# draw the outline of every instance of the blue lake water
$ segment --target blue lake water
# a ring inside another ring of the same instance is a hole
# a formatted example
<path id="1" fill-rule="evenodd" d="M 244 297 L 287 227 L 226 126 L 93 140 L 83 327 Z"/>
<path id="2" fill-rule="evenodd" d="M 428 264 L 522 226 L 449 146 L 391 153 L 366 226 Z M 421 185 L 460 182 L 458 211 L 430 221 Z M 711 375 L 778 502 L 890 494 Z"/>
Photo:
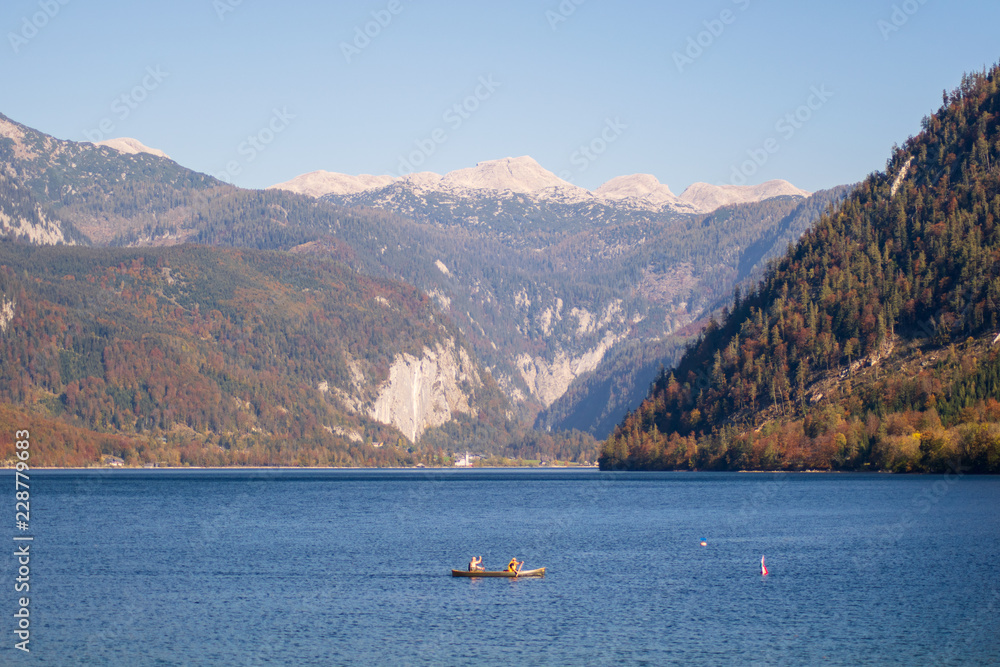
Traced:
<path id="1" fill-rule="evenodd" d="M 899 664 L 995 664 L 1000 662 L 1000 477 L 685 473 L 611 474 L 589 470 L 465 471 L 36 471 L 32 472 L 31 656 L 13 649 L 14 558 L 0 558 L 1 664 L 76 665 L 314 665 Z M 471 555 L 482 555 L 488 569 L 500 569 L 513 555 L 525 561 L 525 568 L 548 567 L 545 579 L 453 579 L 450 568 L 465 568 Z M 759 575 L 760 555 L 766 555 L 770 575 Z"/>

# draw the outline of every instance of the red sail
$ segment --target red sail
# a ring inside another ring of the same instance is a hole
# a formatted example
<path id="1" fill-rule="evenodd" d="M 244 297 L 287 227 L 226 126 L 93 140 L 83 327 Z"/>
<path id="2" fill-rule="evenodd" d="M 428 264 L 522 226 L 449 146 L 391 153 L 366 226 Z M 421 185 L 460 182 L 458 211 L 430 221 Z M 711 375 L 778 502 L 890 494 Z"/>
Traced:
<path id="1" fill-rule="evenodd" d="M 765 564 L 764 557 L 762 554 L 761 563 L 761 575 L 764 576 L 768 575 L 768 571 Z"/>

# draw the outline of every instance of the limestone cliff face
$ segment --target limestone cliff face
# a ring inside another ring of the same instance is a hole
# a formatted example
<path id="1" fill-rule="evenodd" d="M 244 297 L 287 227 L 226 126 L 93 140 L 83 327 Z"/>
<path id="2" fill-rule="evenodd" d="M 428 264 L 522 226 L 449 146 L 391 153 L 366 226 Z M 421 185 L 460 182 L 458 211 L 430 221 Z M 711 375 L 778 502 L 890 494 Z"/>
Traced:
<path id="1" fill-rule="evenodd" d="M 626 337 L 630 326 L 622 301 L 617 299 L 605 305 L 603 309 L 594 312 L 582 307 L 566 308 L 562 299 L 554 297 L 544 309 L 540 303 L 532 304 L 533 298 L 522 290 L 515 298 L 515 305 L 521 312 L 522 324 L 519 330 L 539 340 L 544 340 L 548 351 L 538 354 L 521 353 L 517 356 L 514 364 L 520 383 L 511 378 L 507 383 L 500 378 L 500 384 L 515 402 L 525 398 L 514 393 L 518 384 L 523 383 L 528 395 L 547 407 L 564 395 L 571 383 L 577 378 L 597 368 L 610 348 Z"/>
<path id="2" fill-rule="evenodd" d="M 608 332 L 596 346 L 576 356 L 572 356 L 561 350 L 557 353 L 552 361 L 548 361 L 543 358 L 520 355 L 517 361 L 518 368 L 532 395 L 536 397 L 546 408 L 563 395 L 573 380 L 585 373 L 595 370 L 603 359 L 608 349 L 624 337 Z"/>
<path id="3" fill-rule="evenodd" d="M 5 333 L 9 324 L 13 318 L 15 313 L 15 308 L 16 302 L 12 300 L 7 300 L 5 296 L 0 295 L 0 331 Z"/>
<path id="4" fill-rule="evenodd" d="M 471 359 L 463 348 L 457 348 L 452 339 L 443 344 L 438 343 L 433 350 L 425 347 L 422 356 L 418 358 L 408 354 L 399 354 L 391 365 L 388 380 L 379 386 L 377 398 L 368 415 L 381 422 L 393 425 L 414 442 L 429 428 L 445 424 L 456 413 L 469 413 L 471 393 L 482 382 Z"/>
<path id="5" fill-rule="evenodd" d="M 67 237 L 59 222 L 47 219 L 42 211 L 37 212 L 37 221 L 33 221 L 23 218 L 13 218 L 0 210 L 0 236 L 4 236 L 22 239 L 38 245 L 76 244 Z"/>

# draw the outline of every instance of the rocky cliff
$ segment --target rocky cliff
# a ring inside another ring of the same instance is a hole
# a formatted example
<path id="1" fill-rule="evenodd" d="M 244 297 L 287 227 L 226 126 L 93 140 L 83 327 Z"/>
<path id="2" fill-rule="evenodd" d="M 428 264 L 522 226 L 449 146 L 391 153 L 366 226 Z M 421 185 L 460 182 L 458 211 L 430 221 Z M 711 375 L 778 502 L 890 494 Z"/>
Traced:
<path id="1" fill-rule="evenodd" d="M 464 348 L 456 346 L 453 339 L 439 344 L 433 349 L 425 347 L 421 358 L 406 353 L 398 355 L 391 366 L 388 380 L 379 386 L 377 399 L 368 414 L 371 418 L 396 427 L 414 443 L 426 429 L 447 423 L 455 413 L 469 413 L 472 391 L 482 383 L 476 367 Z"/>

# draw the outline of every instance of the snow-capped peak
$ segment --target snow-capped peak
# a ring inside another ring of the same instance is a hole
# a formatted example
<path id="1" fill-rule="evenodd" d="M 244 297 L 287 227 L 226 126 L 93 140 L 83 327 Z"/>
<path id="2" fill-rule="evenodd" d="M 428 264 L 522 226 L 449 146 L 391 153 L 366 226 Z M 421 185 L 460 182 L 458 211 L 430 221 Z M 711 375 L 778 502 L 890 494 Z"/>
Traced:
<path id="1" fill-rule="evenodd" d="M 481 162 L 474 167 L 449 172 L 442 180 L 442 185 L 453 188 L 458 187 L 480 190 L 510 191 L 518 193 L 533 193 L 554 187 L 572 189 L 576 187 L 545 169 L 528 155 L 515 158 L 505 158 Z"/>
<path id="2" fill-rule="evenodd" d="M 648 174 L 634 174 L 614 178 L 608 181 L 595 190 L 594 194 L 602 198 L 614 200 L 630 199 L 643 200 L 656 204 L 677 203 L 678 199 L 670 190 L 666 184 L 661 184 L 655 176 Z"/>
<path id="3" fill-rule="evenodd" d="M 441 192 L 453 196 L 479 199 L 506 192 L 529 196 L 537 200 L 564 204 L 586 202 L 654 211 L 668 208 L 678 212 L 704 213 L 729 204 L 758 201 L 783 195 L 810 196 L 808 192 L 799 189 L 786 181 L 775 180 L 753 186 L 715 185 L 694 182 L 679 198 L 652 174 L 637 174 L 620 176 L 610 180 L 592 192 L 574 185 L 550 172 L 528 155 L 484 161 L 473 167 L 452 171 L 442 176 L 432 172 L 413 173 L 403 177 L 363 175 L 358 176 L 320 171 L 308 173 L 272 187 L 315 197 L 330 195 L 349 197 L 390 188 L 414 193 Z"/>
<path id="4" fill-rule="evenodd" d="M 164 158 L 170 159 L 166 153 L 158 149 L 148 147 L 136 139 L 128 137 L 121 137 L 98 142 L 94 145 L 108 147 L 125 154 L 132 154 L 145 153 Z"/>
<path id="5" fill-rule="evenodd" d="M 756 185 L 747 186 L 725 185 L 712 185 L 707 183 L 697 182 L 690 185 L 679 197 L 680 201 L 688 203 L 702 211 L 711 211 L 726 205 L 759 201 L 785 195 L 808 197 L 810 193 L 800 189 L 785 180 L 772 180 Z"/>
<path id="6" fill-rule="evenodd" d="M 315 197 L 319 197 L 327 194 L 344 195 L 357 193 L 380 188 L 390 184 L 396 179 L 389 175 L 378 176 L 363 174 L 356 176 L 319 170 L 298 176 L 286 182 L 270 186 L 274 189 L 280 189 Z"/>

